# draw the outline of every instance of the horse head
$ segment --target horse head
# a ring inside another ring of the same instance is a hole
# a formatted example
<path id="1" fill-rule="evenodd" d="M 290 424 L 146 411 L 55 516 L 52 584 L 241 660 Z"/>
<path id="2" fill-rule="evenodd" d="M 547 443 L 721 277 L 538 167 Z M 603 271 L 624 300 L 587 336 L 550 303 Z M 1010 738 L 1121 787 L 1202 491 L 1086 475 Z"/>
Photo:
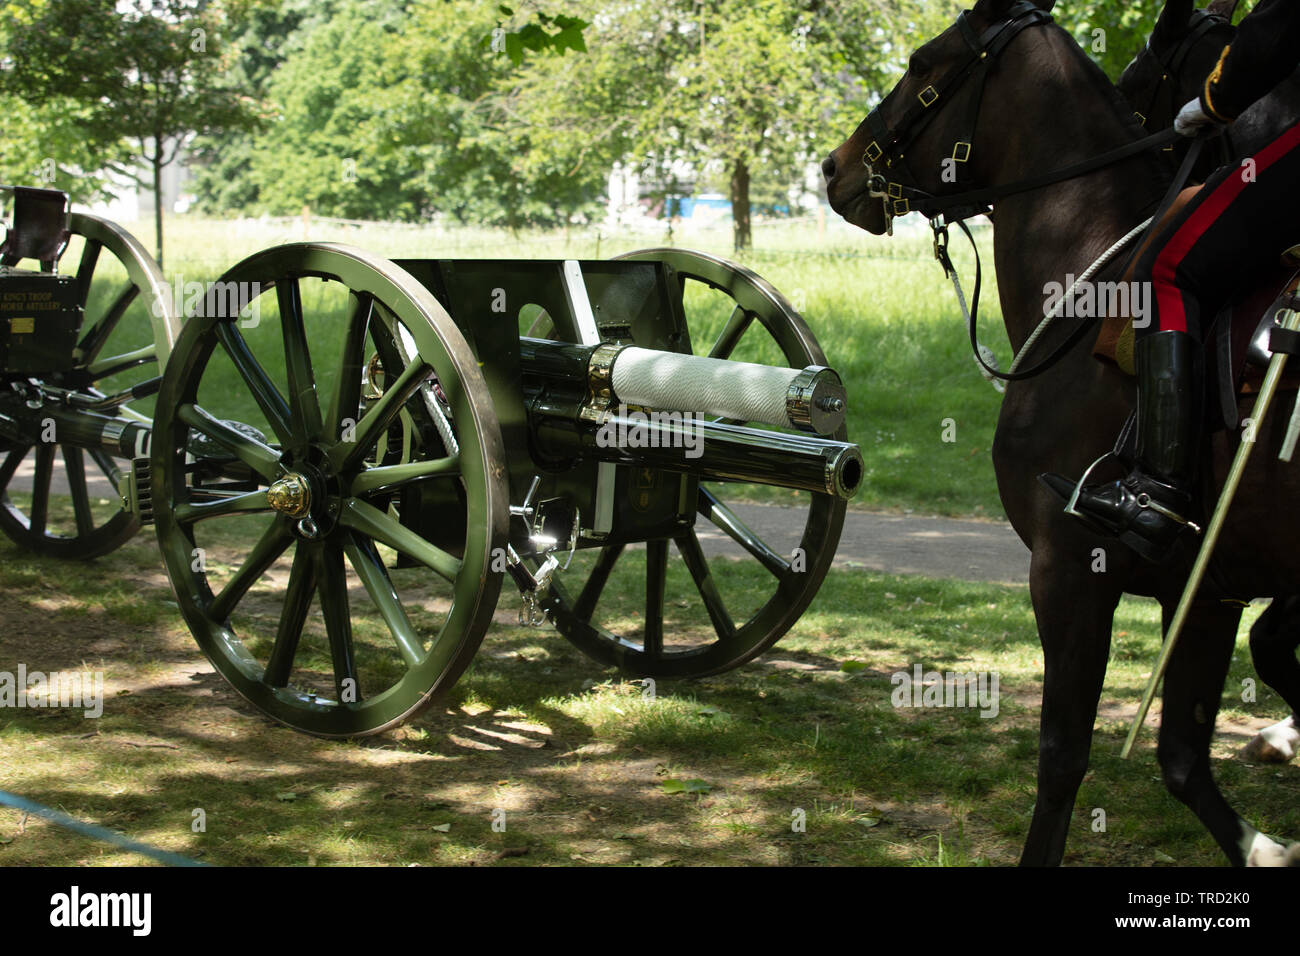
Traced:
<path id="1" fill-rule="evenodd" d="M 993 147 L 999 130 L 976 128 L 981 99 L 1004 96 L 1007 85 L 1017 80 L 999 69 L 996 56 L 1024 27 L 1047 21 L 1055 0 L 979 0 L 972 10 L 961 13 L 955 24 L 911 54 L 903 77 L 846 141 L 834 150 L 822 164 L 830 206 L 846 220 L 876 235 L 886 233 L 893 217 L 924 206 L 924 197 L 958 193 L 972 178 L 986 179 L 991 170 L 986 159 L 997 152 Z M 1025 64 L 1028 69 L 1052 70 L 1052 63 Z"/>
<path id="2" fill-rule="evenodd" d="M 1170 127 L 1179 109 L 1198 94 L 1200 86 L 1213 67 L 1222 50 L 1236 34 L 1231 19 L 1238 0 L 1217 0 L 1204 10 L 1194 9 L 1194 0 L 1168 0 L 1147 43 L 1123 71 L 1117 86 L 1145 126 L 1152 132 Z M 1227 157 L 1207 154 L 1196 169 L 1196 178 L 1202 179 Z"/>

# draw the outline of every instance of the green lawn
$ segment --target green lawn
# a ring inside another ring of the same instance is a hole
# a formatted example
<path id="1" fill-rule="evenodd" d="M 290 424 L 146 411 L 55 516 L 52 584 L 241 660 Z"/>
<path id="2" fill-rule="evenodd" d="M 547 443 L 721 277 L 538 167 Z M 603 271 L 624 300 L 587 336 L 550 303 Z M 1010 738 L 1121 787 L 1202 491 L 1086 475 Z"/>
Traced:
<path id="1" fill-rule="evenodd" d="M 218 864 L 567 865 L 577 862 L 646 865 L 743 864 L 955 865 L 1015 862 L 1033 802 L 1041 657 L 1025 589 L 832 571 L 816 603 L 789 635 L 763 658 L 733 672 L 698 681 L 659 681 L 653 695 L 584 657 L 553 630 L 514 627 L 517 598 L 507 593 L 472 666 L 445 700 L 399 731 L 356 743 L 317 741 L 272 724 L 243 703 L 203 662 L 178 618 L 148 534 L 115 555 L 74 569 L 0 547 L 0 670 L 102 670 L 108 698 L 98 721 L 57 709 L 0 712 L 2 787 L 157 845 Z M 1159 641 L 1156 608 L 1148 601 L 1125 601 L 1120 608 L 1092 759 L 1072 823 L 1067 863 L 1095 865 L 1218 865 L 1222 856 L 1194 817 L 1169 796 L 1160 782 L 1151 732 L 1144 734 L 1132 760 L 1117 755 Z M 1298 768 L 1249 765 L 1234 755 L 1241 738 L 1218 738 L 1213 766 L 1231 801 L 1261 828 L 1284 837 L 1300 833 L 1293 793 Z M 0 864 L 134 864 L 140 860 L 14 811 L 0 810 Z M 996 717 L 970 709 L 894 707 L 895 674 L 923 670 L 997 673 L 1000 693 Z M 1285 708 L 1266 688 L 1249 705 L 1238 700 L 1242 679 L 1253 676 L 1244 643 L 1233 660 L 1221 721 L 1280 717 Z M 729 596 L 761 595 L 770 578 L 752 563 L 714 562 L 719 585 Z M 607 591 L 610 619 L 636 620 L 640 604 L 615 582 Z M 1106 813 L 1106 830 L 1092 829 L 1098 808 Z M 196 833 L 194 810 L 202 810 L 207 829 Z"/>
<path id="2" fill-rule="evenodd" d="M 929 235 L 887 240 L 861 233 L 819 238 L 812 225 L 758 227 L 755 248 L 742 261 L 778 288 L 799 308 L 849 388 L 849 439 L 861 445 L 867 472 L 854 507 L 950 515 L 1003 516 L 989 457 L 999 398 L 976 370 L 950 283 L 932 258 Z M 612 236 L 545 234 L 519 236 L 483 230 L 440 231 L 405 227 L 312 225 L 305 233 L 301 223 L 270 227 L 250 236 L 246 226 L 177 218 L 169 228 L 166 271 L 171 282 L 208 282 L 250 252 L 279 242 L 303 239 L 342 241 L 392 257 L 527 258 L 606 257 L 633 249 L 664 244 L 661 237 Z M 303 291 L 317 364 L 328 369 L 343 317 L 343 299 L 306 282 Z M 693 339 L 707 348 L 726 320 L 731 307 L 714 294 L 694 287 L 686 305 Z M 259 417 L 229 365 L 214 371 L 209 393 L 252 422 Z M 988 280 L 984 295 L 984 341 L 996 348 L 1006 366 L 1010 356 L 998 317 L 996 284 Z M 279 333 L 274 295 L 267 294 L 261 304 L 262 325 L 244 332 L 254 344 L 272 344 Z M 775 362 L 779 355 L 771 338 L 750 332 L 734 356 L 739 360 Z M 731 257 L 728 233 L 715 232 L 678 240 L 680 245 Z M 954 247 L 954 257 L 969 287 L 974 263 L 967 246 Z M 757 497 L 778 501 L 785 492 L 756 492 Z M 267 370 L 278 380 L 284 371 L 272 361 Z"/>

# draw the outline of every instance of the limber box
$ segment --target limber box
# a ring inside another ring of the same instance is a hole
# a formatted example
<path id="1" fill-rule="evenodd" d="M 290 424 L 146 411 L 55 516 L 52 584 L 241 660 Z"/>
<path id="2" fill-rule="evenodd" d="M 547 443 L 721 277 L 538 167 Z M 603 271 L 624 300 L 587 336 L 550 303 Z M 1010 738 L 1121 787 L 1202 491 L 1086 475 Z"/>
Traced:
<path id="1" fill-rule="evenodd" d="M 74 276 L 37 273 L 5 269 L 0 271 L 0 370 L 6 373 L 45 374 L 70 369 L 84 315 L 79 303 L 77 282 Z"/>

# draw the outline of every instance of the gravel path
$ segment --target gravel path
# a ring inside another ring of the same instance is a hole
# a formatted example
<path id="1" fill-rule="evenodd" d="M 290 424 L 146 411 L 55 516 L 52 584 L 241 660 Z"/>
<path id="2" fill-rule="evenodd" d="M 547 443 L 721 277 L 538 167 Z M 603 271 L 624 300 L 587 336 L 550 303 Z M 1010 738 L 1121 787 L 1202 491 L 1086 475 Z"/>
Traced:
<path id="1" fill-rule="evenodd" d="M 1031 554 L 1007 523 L 850 511 L 847 515 L 834 564 L 838 567 L 998 583 L 1027 584 Z M 758 505 L 732 505 L 738 516 L 782 555 L 791 555 L 804 528 L 804 512 L 798 509 Z M 706 554 L 739 556 L 742 552 L 722 533 L 702 519 L 696 526 Z"/>
<path id="2" fill-rule="evenodd" d="M 846 518 L 834 566 L 890 573 L 1002 583 L 1023 584 L 1028 581 L 1029 553 L 1007 523 L 849 511 Z M 779 553 L 790 556 L 797 545 L 804 527 L 804 510 L 777 506 L 735 504 L 732 510 Z M 696 527 L 707 555 L 745 556 L 728 537 L 701 518 Z M 98 470 L 88 463 L 89 490 L 94 497 L 112 497 L 114 493 L 107 481 L 97 480 Z M 19 469 L 12 486 L 16 490 L 29 489 L 34 460 L 30 455 Z M 57 494 L 67 494 L 67 483 L 61 460 L 56 461 L 52 490 Z"/>

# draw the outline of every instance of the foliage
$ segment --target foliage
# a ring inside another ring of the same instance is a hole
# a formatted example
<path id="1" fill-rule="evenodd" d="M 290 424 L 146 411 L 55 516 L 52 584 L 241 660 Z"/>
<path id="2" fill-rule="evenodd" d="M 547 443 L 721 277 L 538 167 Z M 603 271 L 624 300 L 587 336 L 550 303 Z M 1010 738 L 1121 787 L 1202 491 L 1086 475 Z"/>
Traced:
<path id="1" fill-rule="evenodd" d="M 7 69 L 0 73 L 0 94 L 33 103 L 70 104 L 56 112 L 55 128 L 64 132 L 63 143 L 80 137 L 87 155 L 102 158 L 102 167 L 142 183 L 147 181 L 126 158 L 137 157 L 148 163 L 154 192 L 159 192 L 161 169 L 175 159 L 187 135 L 248 126 L 255 116 L 250 101 L 226 84 L 227 67 L 218 41 L 225 22 L 225 8 L 216 0 L 125 0 L 114 7 L 95 0 L 14 0 L 0 9 L 0 35 L 4 37 Z M 157 209 L 158 255 L 161 260 L 161 208 Z"/>
<path id="2" fill-rule="evenodd" d="M 129 15 L 113 12 L 94 0 L 13 0 L 0 4 L 0 39 L 13 67 L 0 75 L 0 175 L 28 181 L 57 161 L 56 181 L 80 198 L 92 198 L 103 182 L 84 171 L 131 169 L 122 134 L 135 138 L 135 155 L 161 121 L 175 141 L 194 132 L 195 189 L 206 212 L 297 214 L 305 205 L 318 215 L 421 221 L 435 216 L 513 228 L 581 222 L 598 215 L 608 173 L 618 164 L 641 172 L 642 192 L 661 196 L 729 189 L 737 212 L 736 246 L 745 245 L 748 202 L 770 210 L 783 207 L 806 169 L 849 131 L 896 81 L 912 48 L 949 26 L 962 4 L 954 0 L 528 0 L 499 5 L 456 0 L 134 0 Z M 1057 6 L 1053 15 L 1113 77 L 1140 48 L 1159 11 L 1114 0 L 1084 0 Z M 207 57 L 191 56 L 182 39 L 193 23 L 209 23 Z M 73 66 L 93 80 L 69 83 Z"/>

